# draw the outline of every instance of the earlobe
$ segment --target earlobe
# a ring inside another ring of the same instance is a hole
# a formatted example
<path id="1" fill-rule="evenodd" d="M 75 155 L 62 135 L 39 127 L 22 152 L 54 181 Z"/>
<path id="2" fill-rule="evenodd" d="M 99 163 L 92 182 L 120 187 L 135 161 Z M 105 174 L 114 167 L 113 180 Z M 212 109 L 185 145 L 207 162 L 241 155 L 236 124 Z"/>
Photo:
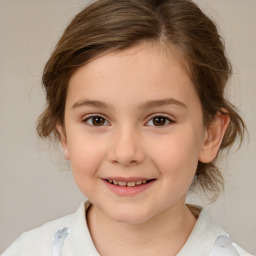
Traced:
<path id="1" fill-rule="evenodd" d="M 63 127 L 61 124 L 57 123 L 56 125 L 56 129 L 59 135 L 61 144 L 62 146 L 64 155 L 67 160 L 69 160 L 70 159 L 68 147 L 66 135 Z"/>
<path id="2" fill-rule="evenodd" d="M 199 155 L 199 161 L 204 163 L 208 163 L 212 161 L 216 158 L 224 136 L 229 124 L 230 120 L 228 114 L 222 114 L 218 112 L 211 123 L 207 128 L 201 151 Z"/>

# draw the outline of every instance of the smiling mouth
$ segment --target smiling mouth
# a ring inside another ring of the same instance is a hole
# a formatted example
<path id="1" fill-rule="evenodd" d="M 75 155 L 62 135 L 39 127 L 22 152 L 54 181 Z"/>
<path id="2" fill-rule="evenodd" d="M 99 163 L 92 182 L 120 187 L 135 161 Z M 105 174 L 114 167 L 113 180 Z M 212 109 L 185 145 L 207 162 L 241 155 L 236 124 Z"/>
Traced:
<path id="1" fill-rule="evenodd" d="M 121 181 L 108 179 L 104 179 L 111 184 L 118 185 L 116 186 L 129 187 L 134 187 L 144 185 L 144 184 L 152 182 L 152 181 L 156 179 L 143 180 L 137 181 Z"/>

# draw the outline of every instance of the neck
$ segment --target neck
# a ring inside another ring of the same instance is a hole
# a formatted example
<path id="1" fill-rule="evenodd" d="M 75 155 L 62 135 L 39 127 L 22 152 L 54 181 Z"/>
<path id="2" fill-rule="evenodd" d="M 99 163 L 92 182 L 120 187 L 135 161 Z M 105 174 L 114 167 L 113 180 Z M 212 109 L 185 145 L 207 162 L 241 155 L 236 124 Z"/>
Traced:
<path id="1" fill-rule="evenodd" d="M 87 214 L 87 220 L 92 239 L 97 250 L 102 256 L 129 255 L 159 255 L 176 255 L 182 248 L 195 225 L 196 219 L 187 207 L 182 203 L 142 223 L 136 224 L 122 223 L 109 218 L 101 210 L 94 206 L 91 207 Z"/>

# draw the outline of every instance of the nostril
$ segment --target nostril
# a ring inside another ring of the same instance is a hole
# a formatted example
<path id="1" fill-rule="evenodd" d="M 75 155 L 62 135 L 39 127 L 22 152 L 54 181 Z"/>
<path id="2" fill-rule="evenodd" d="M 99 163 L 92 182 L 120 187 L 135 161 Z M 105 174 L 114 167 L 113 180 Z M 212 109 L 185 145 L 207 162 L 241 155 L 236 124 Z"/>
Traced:
<path id="1" fill-rule="evenodd" d="M 139 164 L 139 161 L 134 160 L 128 161 L 123 160 L 119 159 L 120 160 L 112 160 L 112 163 L 115 164 L 120 164 L 124 166 L 135 166 Z"/>
<path id="2" fill-rule="evenodd" d="M 138 161 L 134 160 L 133 160 L 131 161 L 130 161 L 129 165 L 134 165 L 138 164 Z"/>

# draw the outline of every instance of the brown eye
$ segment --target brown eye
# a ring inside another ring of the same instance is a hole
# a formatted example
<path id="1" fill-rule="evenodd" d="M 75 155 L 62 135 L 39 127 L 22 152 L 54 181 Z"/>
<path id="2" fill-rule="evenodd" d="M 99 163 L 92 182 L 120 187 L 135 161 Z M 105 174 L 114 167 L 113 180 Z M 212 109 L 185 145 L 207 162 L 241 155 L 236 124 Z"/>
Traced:
<path id="1" fill-rule="evenodd" d="M 102 117 L 100 116 L 92 116 L 87 118 L 86 118 L 84 122 L 87 122 L 89 125 L 94 126 L 103 126 L 109 123 Z"/>
<path id="2" fill-rule="evenodd" d="M 172 120 L 166 117 L 162 116 L 156 116 L 149 120 L 148 125 L 151 126 L 164 126 L 172 122 Z"/>
<path id="3" fill-rule="evenodd" d="M 97 126 L 101 126 L 104 125 L 105 121 L 103 118 L 99 117 L 93 117 L 92 120 L 93 125 Z"/>
<path id="4" fill-rule="evenodd" d="M 153 118 L 153 124 L 156 126 L 162 126 L 166 124 L 166 118 L 160 117 L 155 117 L 157 118 Z"/>

